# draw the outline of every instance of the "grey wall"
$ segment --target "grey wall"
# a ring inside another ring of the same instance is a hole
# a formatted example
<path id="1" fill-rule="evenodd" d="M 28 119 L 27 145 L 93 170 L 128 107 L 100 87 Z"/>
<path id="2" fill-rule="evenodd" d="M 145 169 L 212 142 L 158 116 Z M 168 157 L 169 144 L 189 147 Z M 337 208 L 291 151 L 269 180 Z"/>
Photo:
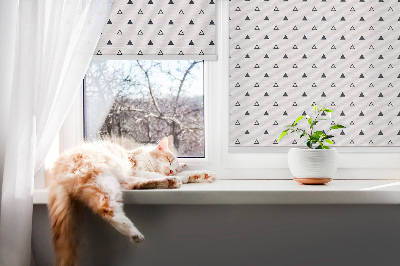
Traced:
<path id="1" fill-rule="evenodd" d="M 195 205 L 180 206 L 174 205 L 127 205 L 127 214 L 146 237 L 145 242 L 136 245 L 131 243 L 98 217 L 84 210 L 81 216 L 80 251 L 81 265 L 87 266 L 96 265 L 147 265 L 203 265 L 271 265 L 275 266 L 292 265 L 322 265 L 326 266 L 335 265 L 367 266 L 400 265 L 400 206 L 386 205 L 363 206 L 345 205 L 300 206 L 236 205 L 215 205 L 211 206 Z M 35 204 L 33 222 L 33 249 L 36 265 L 52 265 L 53 257 L 46 206 Z"/>

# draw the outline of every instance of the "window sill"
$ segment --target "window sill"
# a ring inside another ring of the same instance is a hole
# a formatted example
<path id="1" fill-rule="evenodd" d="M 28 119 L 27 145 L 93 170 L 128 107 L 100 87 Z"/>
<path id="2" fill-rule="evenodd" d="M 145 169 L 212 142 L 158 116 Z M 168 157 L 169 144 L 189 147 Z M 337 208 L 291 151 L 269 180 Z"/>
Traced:
<path id="1" fill-rule="evenodd" d="M 400 204 L 400 184 L 399 180 L 335 180 L 326 185 L 320 186 L 309 186 L 301 185 L 291 180 L 219 180 L 215 183 L 211 184 L 186 184 L 181 189 L 167 190 L 146 190 L 124 191 L 124 202 L 128 204 L 221 204 Z M 47 204 L 48 193 L 47 189 L 35 189 L 33 197 L 34 204 Z"/>

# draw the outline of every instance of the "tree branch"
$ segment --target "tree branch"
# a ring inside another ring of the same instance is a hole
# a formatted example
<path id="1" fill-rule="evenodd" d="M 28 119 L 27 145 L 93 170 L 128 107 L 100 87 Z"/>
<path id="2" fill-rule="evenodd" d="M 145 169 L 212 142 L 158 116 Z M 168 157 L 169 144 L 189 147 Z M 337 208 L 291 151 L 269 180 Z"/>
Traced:
<path id="1" fill-rule="evenodd" d="M 139 60 L 137 60 L 137 63 L 138 65 L 144 73 L 145 74 L 148 85 L 149 92 L 152 99 L 154 105 L 157 111 L 161 116 L 162 114 L 162 113 L 160 109 L 157 101 L 154 95 L 151 84 L 150 79 L 148 73 L 149 70 L 147 69 L 146 71 L 144 68 L 139 62 Z"/>
<path id="2" fill-rule="evenodd" d="M 178 105 L 179 98 L 183 88 L 183 85 L 187 77 L 191 70 L 194 66 L 203 61 L 197 60 L 199 61 L 193 61 L 186 71 L 185 72 L 181 80 L 180 79 L 180 83 L 177 94 L 175 101 L 174 112 L 174 114 L 176 114 L 176 110 Z"/>

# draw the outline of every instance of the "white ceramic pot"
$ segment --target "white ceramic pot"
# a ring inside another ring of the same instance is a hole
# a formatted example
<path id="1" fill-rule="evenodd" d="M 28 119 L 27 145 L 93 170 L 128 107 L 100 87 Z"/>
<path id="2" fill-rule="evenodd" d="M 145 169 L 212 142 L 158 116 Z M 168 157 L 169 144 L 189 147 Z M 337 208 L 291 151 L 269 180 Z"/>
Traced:
<path id="1" fill-rule="evenodd" d="M 318 149 L 296 148 L 291 148 L 288 153 L 288 164 L 295 181 L 305 184 L 323 184 L 331 181 L 332 177 L 335 173 L 337 169 L 337 161 L 338 153 L 336 149 Z"/>

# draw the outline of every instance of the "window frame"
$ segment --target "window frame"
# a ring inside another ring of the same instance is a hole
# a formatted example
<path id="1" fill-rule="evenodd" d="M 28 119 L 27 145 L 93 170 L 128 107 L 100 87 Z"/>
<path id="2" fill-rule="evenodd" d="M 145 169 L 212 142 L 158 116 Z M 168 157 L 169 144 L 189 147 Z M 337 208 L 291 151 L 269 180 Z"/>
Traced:
<path id="1" fill-rule="evenodd" d="M 216 2 L 217 47 L 218 61 L 204 61 L 204 108 L 205 142 L 205 158 L 181 158 L 180 162 L 188 163 L 188 170 L 208 170 L 216 172 L 219 179 L 291 179 L 292 177 L 288 168 L 287 159 L 287 149 L 278 150 L 274 147 L 256 152 L 250 150 L 232 151 L 229 147 L 229 4 L 229 0 L 221 0 Z M 389 150 L 376 148 L 368 149 L 339 149 L 338 171 L 334 177 L 338 179 L 400 179 L 400 149 Z M 83 142 L 83 93 L 80 93 L 65 121 L 60 133 L 59 147 L 61 152 Z"/>
<path id="2" fill-rule="evenodd" d="M 181 157 L 179 161 L 184 160 L 191 163 L 195 162 L 200 163 L 208 162 L 206 158 L 207 154 L 206 140 L 209 139 L 205 137 L 206 133 L 206 115 L 207 117 L 206 111 L 206 107 L 207 103 L 205 102 L 206 96 L 208 89 L 206 82 L 207 79 L 206 74 L 206 64 L 208 61 L 198 59 L 191 59 L 187 58 L 181 59 L 177 59 L 175 56 L 173 60 L 169 57 L 165 58 L 163 55 L 162 59 L 157 59 L 151 58 L 147 59 L 145 58 L 141 58 L 138 60 L 147 61 L 184 61 L 197 60 L 203 62 L 202 68 L 203 76 L 203 104 L 204 138 L 204 157 Z M 82 137 L 84 140 L 85 136 L 85 96 L 86 76 L 84 80 L 83 79 L 82 91 L 78 97 L 82 97 L 82 103 L 83 108 L 82 119 L 82 128 L 83 126 L 82 133 Z M 116 61 L 120 60 L 129 61 L 135 61 L 138 59 L 132 59 L 128 57 L 130 56 L 115 58 L 101 58 L 95 54 L 91 60 L 105 61 L 112 60 Z"/>
<path id="3" fill-rule="evenodd" d="M 222 111 L 223 123 L 222 135 L 227 137 L 223 139 L 222 160 L 221 164 L 223 168 L 235 168 L 242 164 L 245 168 L 288 168 L 287 161 L 287 152 L 289 148 L 285 147 L 278 149 L 274 147 L 265 147 L 265 149 L 256 150 L 246 149 L 238 150 L 234 151 L 229 149 L 229 56 L 229 0 L 222 0 L 222 6 L 220 14 L 221 16 L 218 25 L 222 25 L 222 31 L 219 26 L 217 34 L 219 38 L 222 35 L 218 40 L 222 47 L 218 50 L 219 58 L 223 72 L 221 82 L 225 97 L 221 99 L 224 107 Z M 387 169 L 396 169 L 400 168 L 400 147 L 336 147 L 340 153 L 338 168 L 351 169 L 367 168 L 378 169 L 386 168 Z M 400 176 L 393 171 L 393 177 L 384 175 L 387 178 L 394 178 Z"/>

